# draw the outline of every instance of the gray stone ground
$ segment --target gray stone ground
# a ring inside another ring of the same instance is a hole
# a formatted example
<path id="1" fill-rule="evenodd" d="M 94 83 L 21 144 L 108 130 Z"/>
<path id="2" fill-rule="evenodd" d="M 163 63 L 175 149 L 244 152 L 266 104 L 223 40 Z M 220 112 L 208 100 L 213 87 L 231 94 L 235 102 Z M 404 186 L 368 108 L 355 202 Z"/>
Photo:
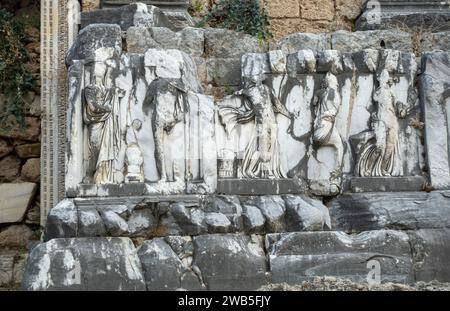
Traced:
<path id="1" fill-rule="evenodd" d="M 355 283 L 348 279 L 344 279 L 332 277 L 317 277 L 312 281 L 305 281 L 298 285 L 290 285 L 285 283 L 275 284 L 270 284 L 257 289 L 260 291 L 450 291 L 450 283 L 443 283 L 435 281 L 429 282 L 418 282 L 411 285 L 407 285 L 398 283 L 387 283 L 370 287 L 367 283 Z"/>

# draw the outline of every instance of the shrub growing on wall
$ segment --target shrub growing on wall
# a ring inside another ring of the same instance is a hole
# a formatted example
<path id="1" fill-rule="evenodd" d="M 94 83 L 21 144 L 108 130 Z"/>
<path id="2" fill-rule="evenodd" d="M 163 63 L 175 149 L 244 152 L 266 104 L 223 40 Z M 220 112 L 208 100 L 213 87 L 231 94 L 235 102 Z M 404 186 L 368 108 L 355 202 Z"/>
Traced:
<path id="1" fill-rule="evenodd" d="M 5 100 L 0 107 L 0 121 L 4 130 L 5 120 L 12 115 L 23 125 L 24 115 L 23 108 L 24 104 L 23 97 L 25 93 L 33 87 L 33 81 L 32 76 L 24 66 L 28 60 L 28 53 L 25 48 L 26 40 L 23 23 L 15 19 L 13 15 L 5 10 L 0 9 L 0 93 L 5 95 Z"/>
<path id="2" fill-rule="evenodd" d="M 258 0 L 220 0 L 200 22 L 198 26 L 202 27 L 206 26 L 229 29 L 246 33 L 256 37 L 261 41 L 271 38 L 272 36 L 268 28 L 269 24 L 268 17 Z"/>

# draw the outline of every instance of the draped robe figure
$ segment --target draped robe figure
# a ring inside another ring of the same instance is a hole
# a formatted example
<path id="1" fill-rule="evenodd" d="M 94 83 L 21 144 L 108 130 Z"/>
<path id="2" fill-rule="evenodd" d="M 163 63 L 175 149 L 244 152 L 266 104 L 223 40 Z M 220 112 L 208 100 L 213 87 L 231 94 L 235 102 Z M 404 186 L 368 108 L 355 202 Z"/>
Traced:
<path id="1" fill-rule="evenodd" d="M 341 104 L 341 100 L 338 88 L 338 82 L 336 76 L 329 72 L 325 77 L 324 83 L 322 87 L 321 93 L 318 99 L 316 111 L 316 118 L 314 124 L 314 133 L 313 138 L 314 142 L 321 146 L 334 146 L 337 152 L 336 157 L 336 163 L 341 163 L 343 158 L 344 150 L 342 139 L 335 125 L 336 117 L 339 111 Z"/>
<path id="2" fill-rule="evenodd" d="M 371 125 L 372 131 L 367 142 L 363 148 L 358 158 L 355 170 L 355 175 L 364 177 L 377 176 L 401 176 L 401 162 L 399 148 L 399 123 L 398 118 L 404 118 L 406 114 L 406 110 L 404 104 L 397 101 L 392 86 L 392 80 L 389 74 L 388 70 L 384 69 L 379 76 L 379 85 L 374 94 L 373 98 L 377 108 L 371 115 Z"/>
<path id="3" fill-rule="evenodd" d="M 90 160 L 91 165 L 95 164 L 93 179 L 94 184 L 119 183 L 123 181 L 123 173 L 115 168 L 114 162 L 117 158 L 121 147 L 120 130 L 119 119 L 118 115 L 119 111 L 119 99 L 121 95 L 121 91 L 116 88 L 107 88 L 102 85 L 92 84 L 85 87 L 84 92 L 85 103 L 83 111 L 83 116 L 84 122 L 88 127 L 89 136 L 88 141 Z"/>
<path id="4" fill-rule="evenodd" d="M 330 167 L 329 176 L 322 176 L 320 178 L 329 179 L 335 190 L 333 191 L 339 191 L 341 184 L 341 178 L 335 177 L 340 175 L 336 173 L 341 171 L 342 167 L 344 152 L 344 142 L 335 124 L 338 113 L 342 103 L 337 79 L 335 75 L 329 72 L 325 77 L 316 104 L 316 116 L 314 123 L 313 141 L 318 147 L 317 152 L 319 152 L 321 147 L 332 147 L 335 149 L 334 154 L 334 168 Z"/>
<path id="5" fill-rule="evenodd" d="M 227 106 L 223 106 L 219 108 L 219 114 L 228 134 L 239 124 L 255 121 L 255 129 L 245 151 L 242 163 L 242 176 L 246 178 L 264 178 L 275 179 L 286 178 L 286 175 L 281 166 L 280 157 L 280 148 L 277 136 L 277 123 L 275 113 L 280 113 L 289 118 L 289 112 L 275 96 L 267 85 L 263 84 L 259 77 L 254 77 L 245 81 L 244 88 L 234 94 L 243 97 L 243 106 L 239 108 Z"/>

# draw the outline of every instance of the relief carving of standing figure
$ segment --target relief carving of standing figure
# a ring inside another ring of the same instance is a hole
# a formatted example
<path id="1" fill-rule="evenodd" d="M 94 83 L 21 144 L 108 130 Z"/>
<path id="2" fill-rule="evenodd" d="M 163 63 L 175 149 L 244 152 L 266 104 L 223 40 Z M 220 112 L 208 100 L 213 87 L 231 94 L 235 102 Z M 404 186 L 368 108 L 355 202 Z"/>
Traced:
<path id="1" fill-rule="evenodd" d="M 185 115 L 188 111 L 187 97 L 186 99 L 187 92 L 181 80 L 177 79 L 158 78 L 151 83 L 146 94 L 143 106 L 143 110 L 147 114 L 152 110 L 152 125 L 155 147 L 155 153 L 156 167 L 160 177 L 159 182 L 165 182 L 168 178 L 165 164 L 164 139 L 164 132 L 171 133 L 176 124 L 185 120 Z M 175 178 L 181 178 L 180 173 L 175 167 L 174 170 Z"/>
<path id="2" fill-rule="evenodd" d="M 123 96 L 122 91 L 117 88 L 108 88 L 99 84 L 90 84 L 85 87 L 84 92 L 85 103 L 83 113 L 84 122 L 88 127 L 89 136 L 88 141 L 91 167 L 94 163 L 95 168 L 90 168 L 91 173 L 94 170 L 93 181 L 96 184 L 119 183 L 123 181 L 123 172 L 115 169 L 114 162 L 117 158 L 121 147 L 121 143 L 119 119 L 119 98 Z"/>
<path id="3" fill-rule="evenodd" d="M 338 81 L 335 75 L 329 72 L 325 77 L 316 100 L 316 116 L 314 123 L 313 141 L 317 147 L 317 152 L 319 152 L 322 147 L 334 147 L 334 165 L 328 168 L 329 172 L 323 175 L 319 174 L 320 178 L 328 179 L 333 186 L 334 192 L 338 192 L 341 187 L 341 175 L 345 146 L 342 138 L 336 126 L 336 118 L 342 103 L 340 94 Z"/>
<path id="4" fill-rule="evenodd" d="M 280 148 L 277 136 L 277 127 L 276 112 L 290 118 L 290 114 L 280 101 L 272 92 L 268 86 L 264 84 L 260 75 L 245 79 L 243 89 L 234 94 L 243 97 L 243 106 L 239 108 L 225 106 L 219 107 L 219 113 L 222 122 L 225 126 L 228 134 L 240 123 L 246 123 L 251 121 L 255 121 L 255 129 L 249 142 L 245 150 L 242 166 L 242 175 L 246 178 L 266 178 L 273 179 L 286 178 L 286 175 L 281 166 L 280 157 Z"/>
<path id="5" fill-rule="evenodd" d="M 321 91 L 321 93 L 318 97 L 316 112 L 316 118 L 314 124 L 314 129 L 313 140 L 320 146 L 334 146 L 337 152 L 336 157 L 336 164 L 341 164 L 344 152 L 344 147 L 342 139 L 335 125 L 336 117 L 339 111 L 341 104 L 341 100 L 338 87 L 338 82 L 336 76 L 329 72 L 325 77 Z"/>
<path id="6" fill-rule="evenodd" d="M 379 176 L 400 176 L 402 172 L 401 161 L 399 149 L 399 123 L 398 118 L 405 118 L 407 113 L 406 106 L 397 100 L 393 89 L 394 79 L 390 75 L 388 69 L 383 69 L 378 78 L 379 85 L 374 94 L 373 99 L 376 105 L 376 109 L 371 116 L 371 132 L 368 141 L 362 148 L 357 159 L 357 163 L 355 169 L 355 174 L 362 177 Z"/>

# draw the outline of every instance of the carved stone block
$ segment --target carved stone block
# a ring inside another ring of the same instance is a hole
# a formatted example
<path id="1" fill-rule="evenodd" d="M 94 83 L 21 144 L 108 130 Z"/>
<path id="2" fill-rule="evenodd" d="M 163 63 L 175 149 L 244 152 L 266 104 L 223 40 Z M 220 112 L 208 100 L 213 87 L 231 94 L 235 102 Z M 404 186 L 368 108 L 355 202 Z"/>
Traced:
<path id="1" fill-rule="evenodd" d="M 446 52 L 431 52 L 425 54 L 422 59 L 422 75 L 420 81 L 421 95 L 421 99 L 424 111 L 425 129 L 425 141 L 427 149 L 427 156 L 431 186 L 436 189 L 450 189 L 450 127 L 449 123 L 450 117 L 450 85 L 449 81 L 450 69 L 450 54 Z"/>

